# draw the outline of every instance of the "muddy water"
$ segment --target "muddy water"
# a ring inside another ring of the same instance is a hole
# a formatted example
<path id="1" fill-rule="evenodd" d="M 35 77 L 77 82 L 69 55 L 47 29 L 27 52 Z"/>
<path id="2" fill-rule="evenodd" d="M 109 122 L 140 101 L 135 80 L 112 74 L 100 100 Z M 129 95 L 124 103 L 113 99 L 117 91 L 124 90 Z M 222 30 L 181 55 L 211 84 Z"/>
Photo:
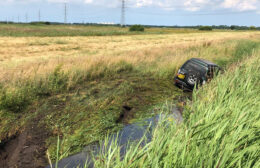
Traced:
<path id="1" fill-rule="evenodd" d="M 145 145 L 145 143 L 150 142 L 152 138 L 152 128 L 154 128 L 157 124 L 160 117 L 158 114 L 157 116 L 138 122 L 124 126 L 124 128 L 117 134 L 112 135 L 109 140 L 109 144 L 111 144 L 111 142 L 114 142 L 116 137 L 118 137 L 117 144 L 122 147 L 121 148 L 121 155 L 124 156 L 128 142 L 140 141 L 143 136 L 146 136 L 147 140 L 141 145 Z M 101 142 L 101 145 L 97 143 L 98 144 L 93 144 L 85 147 L 83 151 L 82 152 L 69 157 L 59 161 L 58 166 L 60 168 L 65 168 L 63 167 L 70 168 L 83 168 L 85 165 L 85 163 L 89 163 L 87 167 L 93 167 L 92 155 L 97 155 L 100 150 L 101 146 L 103 146 Z M 183 118 L 180 112 L 177 108 L 174 108 L 171 115 L 166 117 L 170 117 L 173 118 L 178 122 L 182 122 Z M 45 167 L 50 168 L 50 166 Z M 55 167 L 55 165 L 52 166 Z"/>

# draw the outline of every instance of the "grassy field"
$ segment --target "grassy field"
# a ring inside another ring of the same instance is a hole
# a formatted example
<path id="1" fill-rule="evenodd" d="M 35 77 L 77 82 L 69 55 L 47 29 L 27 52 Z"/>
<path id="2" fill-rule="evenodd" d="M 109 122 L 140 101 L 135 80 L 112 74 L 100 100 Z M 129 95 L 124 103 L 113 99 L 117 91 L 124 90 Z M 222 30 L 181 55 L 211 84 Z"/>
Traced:
<path id="1" fill-rule="evenodd" d="M 221 48 L 221 43 L 228 40 L 255 39 L 259 38 L 259 32 L 212 32 L 208 33 L 179 34 L 155 35 L 134 35 L 130 36 L 80 37 L 30 37 L 0 37 L 0 80 L 14 79 L 32 76 L 37 74 L 37 76 L 51 72 L 59 65 L 62 64 L 64 70 L 79 69 L 88 70 L 98 64 L 106 63 L 106 65 L 124 61 L 139 67 L 147 67 L 146 70 L 160 72 L 175 69 L 180 65 L 188 58 L 193 57 L 198 55 L 196 49 L 202 50 L 206 49 L 210 50 L 212 45 Z M 205 53 L 199 57 L 213 60 L 224 56 L 217 53 L 214 56 L 210 53 Z M 227 42 L 227 46 L 223 52 L 228 52 L 235 47 L 235 42 Z"/>
<path id="2" fill-rule="evenodd" d="M 130 32 L 128 27 L 122 28 L 118 26 L 101 26 L 79 25 L 56 25 L 34 24 L 0 24 L 0 36 L 4 36 L 11 37 L 9 36 L 18 37 L 54 37 L 65 36 L 69 37 L 74 36 L 100 36 L 123 35 L 146 34 L 158 34 L 181 33 L 193 33 L 198 32 L 203 33 L 203 31 L 199 31 L 195 29 L 185 29 L 163 28 L 151 28 L 147 27 L 144 32 Z"/>
<path id="3" fill-rule="evenodd" d="M 84 37 L 79 33 L 73 37 L 36 37 L 42 35 L 22 35 L 28 27 L 23 27 L 20 35 L 10 35 L 6 37 L 0 37 L 0 142 L 10 138 L 22 132 L 28 123 L 40 120 L 37 124 L 39 129 L 43 128 L 51 134 L 46 140 L 47 146 L 52 156 L 55 156 L 56 141 L 58 135 L 64 139 L 61 152 L 69 150 L 68 154 L 78 152 L 86 145 L 101 139 L 109 132 L 117 131 L 125 123 L 131 122 L 135 119 L 147 117 L 155 114 L 160 111 L 152 111 L 153 107 L 162 104 L 167 100 L 173 101 L 184 94 L 173 85 L 173 78 L 177 69 L 183 62 L 192 57 L 204 58 L 213 61 L 223 66 L 238 59 L 243 55 L 250 54 L 259 45 L 260 32 L 217 32 L 199 33 L 195 32 L 183 33 L 187 30 L 177 30 L 184 32 L 177 34 L 173 32 L 164 34 L 157 33 L 121 36 L 92 36 Z M 124 106 L 131 107 L 131 111 L 122 119 L 122 113 L 125 113 Z M 43 26 L 39 29 L 51 29 Z M 20 25 L 14 25 L 18 30 Z M 66 29 L 72 29 L 69 25 Z M 25 36 L 23 37 L 12 37 L 14 36 Z"/>
<path id="4" fill-rule="evenodd" d="M 184 112 L 186 117 L 183 124 L 177 125 L 174 123 L 170 123 L 168 119 L 161 119 L 160 124 L 155 128 L 152 141 L 145 146 L 141 146 L 140 143 L 130 145 L 128 151 L 123 160 L 120 154 L 120 147 L 116 145 L 112 145 L 105 153 L 101 152 L 99 156 L 95 158 L 95 167 L 112 167 L 116 168 L 133 167 L 152 167 L 150 168 L 163 167 L 167 168 L 172 167 L 231 167 L 256 168 L 260 167 L 260 115 L 259 111 L 260 107 L 260 48 L 257 49 L 240 63 L 230 67 L 226 73 L 213 80 L 212 83 L 200 89 L 193 94 L 193 101 L 186 108 Z M 161 112 L 164 113 L 171 113 L 171 108 Z"/>

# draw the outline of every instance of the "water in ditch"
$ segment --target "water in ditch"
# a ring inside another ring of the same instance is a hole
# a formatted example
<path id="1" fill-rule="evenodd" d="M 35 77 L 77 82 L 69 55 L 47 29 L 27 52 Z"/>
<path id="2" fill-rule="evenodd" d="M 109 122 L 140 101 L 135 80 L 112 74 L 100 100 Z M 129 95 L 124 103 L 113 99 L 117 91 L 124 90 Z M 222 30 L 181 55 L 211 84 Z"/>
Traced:
<path id="1" fill-rule="evenodd" d="M 108 145 L 109 143 L 110 145 L 112 141 L 113 143 L 118 136 L 117 143 L 120 147 L 121 145 L 121 154 L 123 157 L 126 151 L 127 144 L 130 142 L 136 141 L 140 141 L 143 136 L 146 136 L 146 140 L 142 145 L 151 141 L 152 137 L 152 128 L 154 128 L 157 124 L 160 117 L 160 115 L 157 115 L 157 116 L 150 118 L 131 124 L 124 126 L 122 130 L 118 133 L 110 136 Z M 58 168 L 84 168 L 86 163 L 88 163 L 87 167 L 92 168 L 93 166 L 94 168 L 92 159 L 93 155 L 98 155 L 99 152 L 102 145 L 102 141 L 100 145 L 99 143 L 89 145 L 85 147 L 83 151 L 79 153 L 63 159 L 62 160 L 58 162 Z M 183 120 L 182 116 L 180 112 L 177 108 L 173 108 L 172 110 L 172 114 L 166 117 L 169 117 L 174 118 L 177 123 L 182 121 Z M 47 166 L 46 168 L 51 168 L 51 166 Z M 52 165 L 53 168 L 56 165 Z"/>

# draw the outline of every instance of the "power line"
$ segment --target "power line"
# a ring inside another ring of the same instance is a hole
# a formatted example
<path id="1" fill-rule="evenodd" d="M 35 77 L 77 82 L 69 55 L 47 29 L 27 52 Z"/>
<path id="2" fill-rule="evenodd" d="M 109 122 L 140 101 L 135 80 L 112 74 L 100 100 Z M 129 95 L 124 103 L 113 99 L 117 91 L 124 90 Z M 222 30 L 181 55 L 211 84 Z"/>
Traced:
<path id="1" fill-rule="evenodd" d="M 65 1 L 64 6 L 64 24 L 68 23 L 67 22 L 67 3 Z"/>
<path id="2" fill-rule="evenodd" d="M 131 8 L 140 9 L 144 8 L 148 9 L 152 9 L 155 8 L 153 9 L 158 9 L 158 6 L 145 5 L 139 6 L 138 7 L 134 5 L 129 5 L 129 4 L 125 7 L 127 8 Z M 175 8 L 180 9 L 187 8 L 187 6 L 183 5 L 174 5 L 170 6 L 162 6 L 159 8 L 164 9 L 170 10 L 173 9 L 177 9 Z M 191 7 L 203 7 L 200 5 L 194 5 Z"/>
<path id="3" fill-rule="evenodd" d="M 40 23 L 41 19 L 41 10 L 39 8 L 38 15 L 38 20 Z"/>
<path id="4" fill-rule="evenodd" d="M 121 14 L 121 26 L 124 27 L 125 23 L 125 0 L 122 0 Z"/>
<path id="5" fill-rule="evenodd" d="M 28 14 L 26 12 L 25 16 L 25 20 L 27 24 L 28 22 Z"/>
<path id="6" fill-rule="evenodd" d="M 98 15 L 102 13 L 106 13 L 109 11 L 107 11 L 103 8 L 99 8 L 101 9 L 95 9 L 95 11 L 70 11 L 70 14 L 87 15 L 98 14 Z M 120 8 L 121 10 L 121 5 Z"/>

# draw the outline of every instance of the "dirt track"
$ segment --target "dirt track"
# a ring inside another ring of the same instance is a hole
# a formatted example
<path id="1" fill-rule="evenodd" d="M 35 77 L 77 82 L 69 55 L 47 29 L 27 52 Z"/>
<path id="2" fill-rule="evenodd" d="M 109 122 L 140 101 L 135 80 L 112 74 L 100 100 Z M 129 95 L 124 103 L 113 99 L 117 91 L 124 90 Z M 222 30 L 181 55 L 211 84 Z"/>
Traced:
<path id="1" fill-rule="evenodd" d="M 38 119 L 36 119 L 29 124 L 26 128 L 10 140 L 8 141 L 0 147 L 0 168 L 38 168 L 45 167 L 48 163 L 47 158 L 45 158 L 46 154 L 45 140 L 49 135 L 45 128 L 43 127 L 39 127 L 38 124 L 40 120 L 39 116 Z"/>

